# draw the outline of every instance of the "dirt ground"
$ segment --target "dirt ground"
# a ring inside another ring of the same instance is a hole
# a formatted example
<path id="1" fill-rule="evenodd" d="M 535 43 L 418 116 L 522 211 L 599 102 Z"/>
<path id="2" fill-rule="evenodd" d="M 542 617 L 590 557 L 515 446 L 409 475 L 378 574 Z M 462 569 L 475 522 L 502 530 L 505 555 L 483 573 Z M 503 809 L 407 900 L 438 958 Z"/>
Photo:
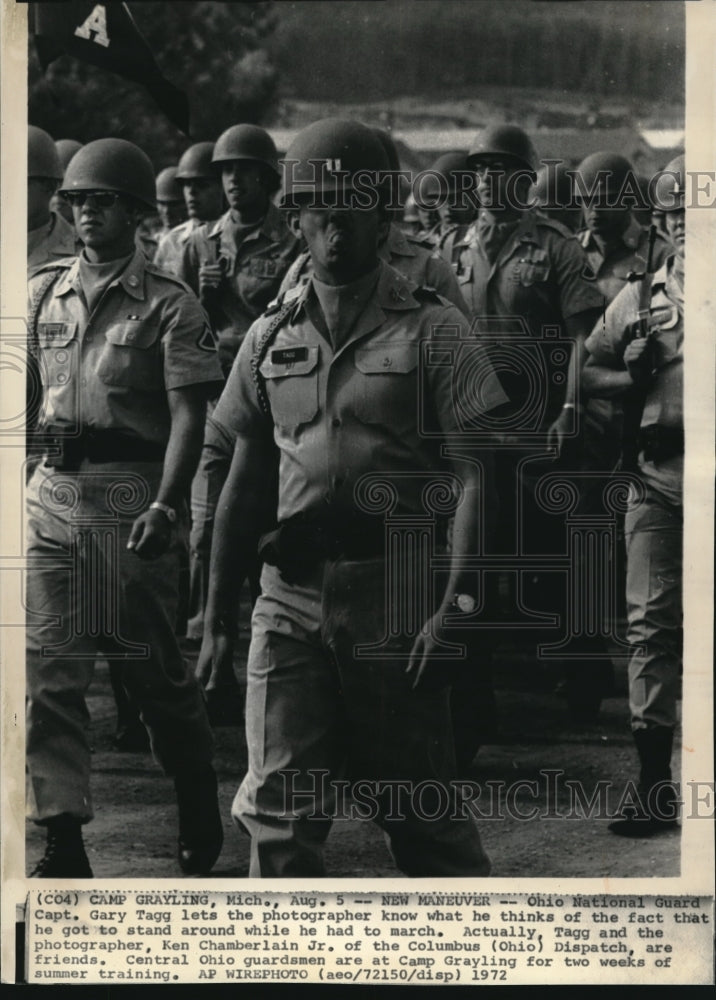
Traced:
<path id="1" fill-rule="evenodd" d="M 616 838 L 607 831 L 608 818 L 573 816 L 565 781 L 580 782 L 589 797 L 598 781 L 611 782 L 609 812 L 613 811 L 627 781 L 636 777 L 636 762 L 628 724 L 625 664 L 616 663 L 616 695 L 605 700 L 597 723 L 586 726 L 572 722 L 565 702 L 554 690 L 554 670 L 536 667 L 519 649 L 501 649 L 495 667 L 499 718 L 497 738 L 480 749 L 468 777 L 487 791 L 490 782 L 537 782 L 519 786 L 511 810 L 486 797 L 479 799 L 481 835 L 496 877 L 602 878 L 606 879 L 678 876 L 680 861 L 680 835 L 678 829 L 644 841 Z M 116 713 L 106 664 L 99 663 L 88 701 L 92 720 L 94 821 L 84 829 L 87 852 L 96 877 L 133 877 L 177 879 L 181 876 L 175 860 L 176 812 L 171 781 L 163 776 L 148 753 L 121 753 L 112 749 Z M 215 763 L 220 785 L 220 803 L 225 825 L 224 847 L 212 874 L 219 878 L 242 878 L 248 873 L 248 840 L 232 824 L 229 807 L 245 769 L 246 747 L 242 724 L 215 728 L 217 751 Z M 335 821 L 326 850 L 327 872 L 332 877 L 395 877 L 397 873 L 380 831 L 374 824 L 347 819 Z M 28 872 L 43 851 L 44 831 L 28 824 L 27 865 Z M 549 780 L 556 781 L 555 818 L 547 818 L 547 780 L 543 772 L 560 772 Z M 237 676 L 241 679 L 249 635 L 243 631 L 236 661 Z M 675 752 L 674 773 L 679 775 L 679 750 Z M 516 812 L 535 818 L 518 819 Z"/>

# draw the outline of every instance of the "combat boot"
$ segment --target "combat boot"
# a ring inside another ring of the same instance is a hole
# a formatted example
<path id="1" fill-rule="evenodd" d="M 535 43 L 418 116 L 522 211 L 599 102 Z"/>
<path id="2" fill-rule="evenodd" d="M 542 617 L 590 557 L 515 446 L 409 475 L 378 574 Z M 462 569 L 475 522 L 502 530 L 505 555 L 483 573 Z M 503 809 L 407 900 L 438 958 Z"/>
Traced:
<path id="1" fill-rule="evenodd" d="M 66 813 L 48 820 L 47 825 L 47 841 L 44 855 L 32 871 L 29 877 L 40 878 L 62 878 L 75 879 L 92 878 L 93 874 L 83 844 L 80 820 Z"/>
<path id="2" fill-rule="evenodd" d="M 182 773 L 174 778 L 179 817 L 178 862 L 181 869 L 186 875 L 208 874 L 219 856 L 223 842 L 223 828 L 218 802 L 217 778 L 211 765 L 207 765 L 200 770 Z"/>
<path id="3" fill-rule="evenodd" d="M 673 729 L 659 726 L 651 729 L 634 730 L 634 738 L 640 761 L 640 775 L 638 785 L 638 804 L 630 810 L 630 816 L 625 814 L 607 828 L 615 835 L 632 838 L 645 838 L 677 827 L 678 803 L 676 789 L 672 782 L 670 765 L 673 742 Z"/>

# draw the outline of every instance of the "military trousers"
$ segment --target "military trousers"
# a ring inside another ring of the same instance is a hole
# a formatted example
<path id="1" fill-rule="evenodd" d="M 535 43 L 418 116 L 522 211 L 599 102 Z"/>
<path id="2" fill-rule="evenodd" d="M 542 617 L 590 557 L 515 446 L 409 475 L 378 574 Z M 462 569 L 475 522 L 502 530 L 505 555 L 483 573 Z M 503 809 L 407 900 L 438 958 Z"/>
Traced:
<path id="1" fill-rule="evenodd" d="M 413 639 L 389 628 L 384 558 L 321 561 L 300 584 L 286 584 L 276 568 L 265 565 L 252 621 L 253 632 L 247 667 L 246 729 L 249 757 L 248 771 L 234 799 L 232 817 L 251 837 L 251 877 L 320 876 L 324 874 L 323 848 L 333 820 L 343 816 L 376 820 L 384 832 L 397 867 L 409 876 L 486 876 L 490 869 L 473 816 L 454 777 L 454 756 L 448 684 L 416 692 L 405 670 Z M 348 808 L 340 792 L 348 787 L 352 798 Z"/>
<path id="2" fill-rule="evenodd" d="M 668 502 L 661 493 L 645 484 L 644 500 L 631 502 L 625 517 L 627 560 L 626 594 L 627 598 L 628 640 L 633 648 L 629 663 L 629 694 L 632 730 L 676 726 L 682 662 L 682 563 L 683 517 L 682 507 Z"/>
<path id="3" fill-rule="evenodd" d="M 123 666 L 125 686 L 148 731 L 155 759 L 167 774 L 174 775 L 201 768 L 212 759 L 213 741 L 201 690 L 181 654 L 174 633 L 182 536 L 175 529 L 169 550 L 157 560 L 144 561 L 125 547 L 134 521 L 156 495 L 162 464 L 150 462 L 96 464 L 83 461 L 78 471 L 58 471 L 43 463 L 34 470 L 27 488 L 27 806 L 29 818 L 41 822 L 66 812 L 85 822 L 91 819 L 89 720 L 86 698 L 98 654 Z"/>

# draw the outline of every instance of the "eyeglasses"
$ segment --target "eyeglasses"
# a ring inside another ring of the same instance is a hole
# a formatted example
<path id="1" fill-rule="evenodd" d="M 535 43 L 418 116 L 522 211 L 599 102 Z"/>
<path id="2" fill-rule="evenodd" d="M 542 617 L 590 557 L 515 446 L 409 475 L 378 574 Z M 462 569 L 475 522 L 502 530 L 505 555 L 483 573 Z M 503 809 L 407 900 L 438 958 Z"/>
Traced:
<path id="1" fill-rule="evenodd" d="M 68 203 L 73 207 L 82 207 L 90 198 L 96 207 L 104 209 L 113 207 L 121 197 L 121 193 L 113 191 L 102 191 L 84 190 L 82 191 L 71 191 L 63 192 L 63 196 Z"/>

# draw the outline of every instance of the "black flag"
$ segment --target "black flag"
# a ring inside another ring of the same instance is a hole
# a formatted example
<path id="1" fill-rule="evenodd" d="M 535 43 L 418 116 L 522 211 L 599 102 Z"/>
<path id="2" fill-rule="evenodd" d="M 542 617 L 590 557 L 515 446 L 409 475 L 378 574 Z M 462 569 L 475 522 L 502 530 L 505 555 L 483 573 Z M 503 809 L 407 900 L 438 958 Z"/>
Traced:
<path id="1" fill-rule="evenodd" d="M 186 135 L 189 131 L 189 107 L 187 95 L 164 78 L 156 62 L 151 49 L 134 22 L 126 4 L 117 2 L 95 3 L 90 0 L 69 0 L 69 2 L 54 2 L 34 3 L 30 5 L 31 27 L 43 72 L 53 60 L 64 53 L 144 85 L 168 118 Z"/>

